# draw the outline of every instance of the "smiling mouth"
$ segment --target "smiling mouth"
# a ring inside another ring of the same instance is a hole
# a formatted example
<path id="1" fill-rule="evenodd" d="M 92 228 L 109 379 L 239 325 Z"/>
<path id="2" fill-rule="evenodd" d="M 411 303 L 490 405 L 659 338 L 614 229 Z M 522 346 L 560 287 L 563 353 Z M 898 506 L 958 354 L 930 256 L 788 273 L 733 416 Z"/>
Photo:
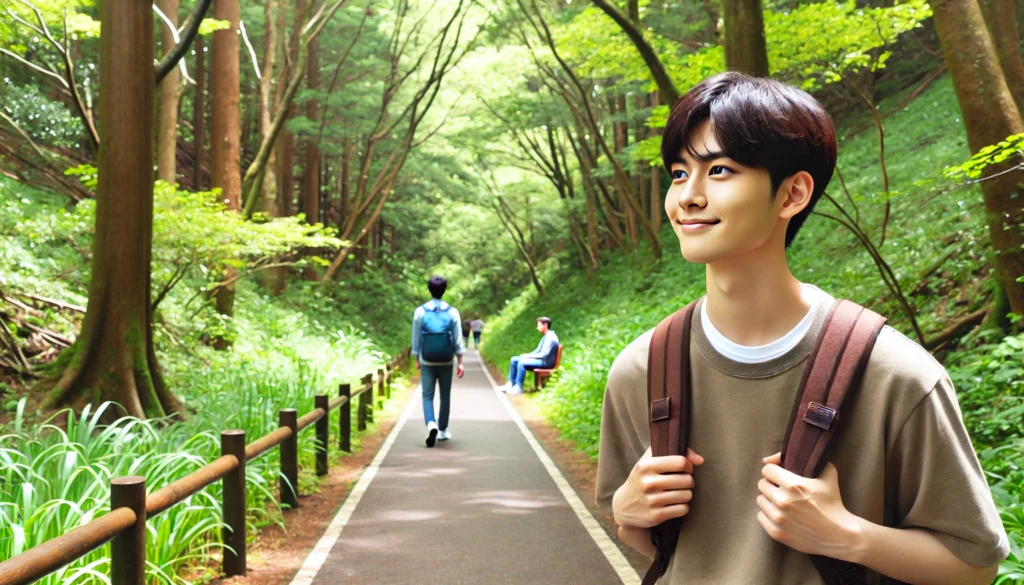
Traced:
<path id="1" fill-rule="evenodd" d="M 692 229 L 696 229 L 703 226 L 708 226 L 716 224 L 720 222 L 718 220 L 698 221 L 689 220 L 685 221 L 678 221 L 676 222 L 680 227 Z"/>

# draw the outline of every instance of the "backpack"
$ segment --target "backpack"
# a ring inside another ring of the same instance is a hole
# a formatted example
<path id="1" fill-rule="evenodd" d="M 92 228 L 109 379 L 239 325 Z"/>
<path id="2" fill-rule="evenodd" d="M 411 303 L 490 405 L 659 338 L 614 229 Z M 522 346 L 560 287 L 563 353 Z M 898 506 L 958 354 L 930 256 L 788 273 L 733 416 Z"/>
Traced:
<path id="1" fill-rule="evenodd" d="M 453 359 L 455 352 L 455 342 L 451 327 L 453 319 L 450 313 L 450 306 L 439 302 L 433 309 L 423 305 L 424 313 L 421 324 L 421 356 L 424 361 L 433 362 L 449 362 Z"/>
<path id="2" fill-rule="evenodd" d="M 887 319 L 848 300 L 836 300 L 829 310 L 824 326 L 808 358 L 781 451 L 784 469 L 806 477 L 817 477 L 824 467 L 833 445 L 832 440 L 844 421 L 841 413 L 844 404 L 857 390 L 874 343 Z M 690 415 L 690 373 L 689 348 L 692 316 L 698 301 L 694 301 L 660 323 L 655 330 L 649 349 L 647 382 L 652 456 L 683 455 L 687 452 Z M 641 585 L 653 585 L 665 572 L 677 544 L 684 517 L 672 519 L 652 528 L 652 538 L 657 550 L 655 559 Z M 812 554 L 811 559 L 827 585 L 862 585 L 866 583 L 864 566 Z"/>

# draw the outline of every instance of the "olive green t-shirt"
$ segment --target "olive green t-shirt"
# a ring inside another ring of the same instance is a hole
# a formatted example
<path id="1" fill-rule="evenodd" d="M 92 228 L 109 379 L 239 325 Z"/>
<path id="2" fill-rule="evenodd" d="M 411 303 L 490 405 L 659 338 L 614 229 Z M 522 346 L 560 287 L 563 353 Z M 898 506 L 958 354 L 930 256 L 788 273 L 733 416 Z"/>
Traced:
<path id="1" fill-rule="evenodd" d="M 961 560 L 976 566 L 992 566 L 1008 556 L 1008 540 L 965 427 L 953 387 L 943 367 L 920 346 L 887 326 L 880 334 L 866 368 L 861 388 L 842 414 L 846 420 L 829 461 L 837 467 L 842 501 L 849 511 L 876 524 L 892 527 L 928 529 Z M 706 459 L 694 472 L 695 486 L 689 512 L 684 520 L 677 548 L 661 584 L 710 585 L 784 584 L 819 585 L 823 583 L 808 556 L 774 541 L 758 523 L 756 497 L 764 458 L 780 451 L 807 357 L 822 327 L 833 298 L 822 291 L 810 330 L 790 351 L 762 363 L 745 363 L 728 359 L 713 348 L 702 327 L 698 305 L 693 318 L 690 351 L 692 385 L 690 447 Z M 612 496 L 650 445 L 646 383 L 648 351 L 653 329 L 640 336 L 620 353 L 610 371 L 604 400 L 596 488 L 598 505 L 610 511 Z M 884 582 L 878 574 L 868 570 L 868 583 Z"/>

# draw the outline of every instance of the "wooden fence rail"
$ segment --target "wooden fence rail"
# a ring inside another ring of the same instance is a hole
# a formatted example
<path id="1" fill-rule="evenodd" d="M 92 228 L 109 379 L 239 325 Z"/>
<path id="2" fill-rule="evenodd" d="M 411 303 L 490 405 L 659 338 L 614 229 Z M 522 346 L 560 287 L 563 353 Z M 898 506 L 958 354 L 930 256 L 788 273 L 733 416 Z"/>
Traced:
<path id="1" fill-rule="evenodd" d="M 279 413 L 279 428 L 247 445 L 244 430 L 226 430 L 221 433 L 221 457 L 179 480 L 146 495 L 145 478 L 136 476 L 111 479 L 111 511 L 95 520 L 0 563 L 0 585 L 24 585 L 37 580 L 84 556 L 107 542 L 111 542 L 111 585 L 144 585 L 145 567 L 145 525 L 146 521 L 217 481 L 223 480 L 223 570 L 227 576 L 244 575 L 246 571 L 246 498 L 245 465 L 275 447 L 280 447 L 280 502 L 298 508 L 297 478 L 298 472 L 297 434 L 305 428 L 316 423 L 316 473 L 320 476 L 328 474 L 328 460 L 329 412 L 340 407 L 339 449 L 348 453 L 351 449 L 351 400 L 358 396 L 358 430 L 365 430 L 367 420 L 372 421 L 373 395 L 376 388 L 380 398 L 389 397 L 394 370 L 407 365 L 410 352 L 408 348 L 384 368 L 378 369 L 376 386 L 372 374 L 363 377 L 361 387 L 353 392 L 349 383 L 340 385 L 338 397 L 330 401 L 327 395 L 316 395 L 313 410 L 299 418 L 295 409 L 282 409 Z"/>

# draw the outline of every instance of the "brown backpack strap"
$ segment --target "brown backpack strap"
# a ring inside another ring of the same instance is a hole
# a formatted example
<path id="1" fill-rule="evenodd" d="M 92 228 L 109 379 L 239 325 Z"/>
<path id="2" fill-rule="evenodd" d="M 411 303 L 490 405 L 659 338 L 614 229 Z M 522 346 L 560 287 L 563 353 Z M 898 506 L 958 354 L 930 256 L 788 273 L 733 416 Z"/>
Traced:
<path id="1" fill-rule="evenodd" d="M 690 373 L 689 346 L 692 317 L 696 300 L 660 323 L 656 328 L 649 348 L 647 382 L 652 456 L 685 455 L 687 449 L 690 414 Z M 675 518 L 652 528 L 652 539 L 657 549 L 655 560 L 643 580 L 643 585 L 653 585 L 664 573 L 678 541 L 682 518 Z"/>
<path id="2" fill-rule="evenodd" d="M 818 477 L 830 455 L 837 429 L 842 426 L 842 411 L 858 388 L 875 342 L 886 320 L 876 313 L 847 300 L 837 300 L 829 310 L 824 327 L 808 359 L 782 449 L 782 468 L 806 477 Z M 827 557 L 811 555 L 811 559 L 826 583 L 830 585 L 857 585 L 867 583 L 863 566 Z"/>

